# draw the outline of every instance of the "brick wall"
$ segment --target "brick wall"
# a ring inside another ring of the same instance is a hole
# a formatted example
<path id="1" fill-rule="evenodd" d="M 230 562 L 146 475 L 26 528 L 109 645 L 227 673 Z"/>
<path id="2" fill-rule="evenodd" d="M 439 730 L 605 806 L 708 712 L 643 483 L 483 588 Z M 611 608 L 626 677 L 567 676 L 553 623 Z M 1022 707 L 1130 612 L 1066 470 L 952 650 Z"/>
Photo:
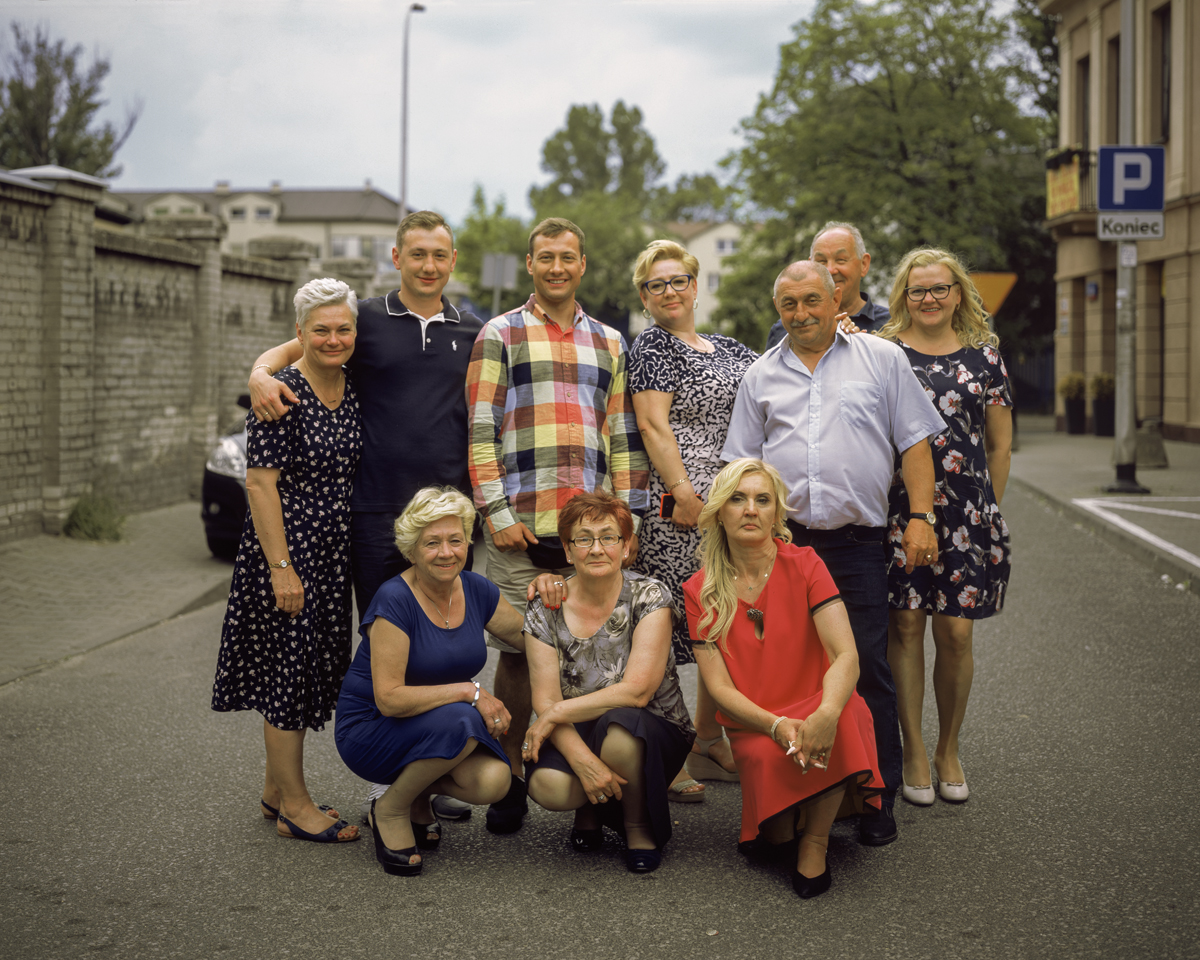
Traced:
<path id="1" fill-rule="evenodd" d="M 250 363 L 260 352 L 293 336 L 291 300 L 299 283 L 310 279 L 299 262 L 221 256 L 219 246 L 223 225 L 209 217 L 157 223 L 148 237 L 96 224 L 95 205 L 102 192 L 96 181 L 64 171 L 62 176 L 22 183 L 0 173 L 0 332 L 8 352 L 9 372 L 0 378 L 0 542 L 58 530 L 78 496 L 91 492 L 116 497 L 127 510 L 149 509 L 197 496 L 205 458 L 219 434 L 241 418 L 235 400 L 243 392 Z"/>

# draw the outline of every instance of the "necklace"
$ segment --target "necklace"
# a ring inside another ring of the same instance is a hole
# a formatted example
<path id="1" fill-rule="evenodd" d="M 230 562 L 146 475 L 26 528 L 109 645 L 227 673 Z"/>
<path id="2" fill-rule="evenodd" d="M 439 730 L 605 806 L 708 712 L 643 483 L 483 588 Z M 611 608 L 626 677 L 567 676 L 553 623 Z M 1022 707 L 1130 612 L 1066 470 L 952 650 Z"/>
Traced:
<path id="1" fill-rule="evenodd" d="M 437 604 L 421 586 L 419 577 L 414 573 L 414 581 L 421 592 L 434 606 L 440 617 L 444 620 L 446 629 L 450 629 L 450 613 L 452 609 L 453 597 L 453 592 L 448 603 L 447 613 L 444 616 Z"/>

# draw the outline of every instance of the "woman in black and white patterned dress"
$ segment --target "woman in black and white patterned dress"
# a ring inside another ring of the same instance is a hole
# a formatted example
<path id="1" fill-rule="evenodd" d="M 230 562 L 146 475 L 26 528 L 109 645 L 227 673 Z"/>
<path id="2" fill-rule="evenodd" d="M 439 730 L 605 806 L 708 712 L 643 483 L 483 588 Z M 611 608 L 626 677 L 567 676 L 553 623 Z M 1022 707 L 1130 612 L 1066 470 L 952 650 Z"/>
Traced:
<path id="1" fill-rule="evenodd" d="M 629 379 L 637 421 L 653 466 L 650 479 L 651 509 L 641 528 L 635 568 L 667 585 L 676 603 L 682 605 L 682 584 L 699 569 L 697 519 L 713 480 L 721 468 L 720 456 L 738 386 L 758 354 L 731 337 L 695 332 L 695 311 L 699 262 L 676 242 L 656 239 L 639 256 L 632 276 L 647 315 L 655 324 L 636 337 L 630 350 Z M 695 718 L 697 738 L 687 762 L 688 779 L 681 771 L 671 786 L 670 799 L 693 803 L 704 798 L 700 779 L 738 780 L 732 752 L 715 717 L 716 705 L 700 680 Z M 694 662 L 684 617 L 677 617 L 671 642 L 677 664 Z M 674 499 L 670 517 L 660 516 L 664 495 Z"/>
<path id="2" fill-rule="evenodd" d="M 250 509 L 237 556 L 223 629 L 211 705 L 217 711 L 255 710 L 263 715 L 267 763 L 261 806 L 264 818 L 276 821 L 279 836 L 323 842 L 358 840 L 358 828 L 338 819 L 336 811 L 315 806 L 304 784 L 303 745 L 306 729 L 321 730 L 332 715 L 350 659 L 351 629 L 349 546 L 349 495 L 362 447 L 358 402 L 352 383 L 342 369 L 354 350 L 357 312 L 356 294 L 342 281 L 321 278 L 304 285 L 296 295 L 297 335 L 304 349 L 300 361 L 274 374 L 300 401 L 278 420 L 261 422 L 247 416 L 247 495 Z"/>

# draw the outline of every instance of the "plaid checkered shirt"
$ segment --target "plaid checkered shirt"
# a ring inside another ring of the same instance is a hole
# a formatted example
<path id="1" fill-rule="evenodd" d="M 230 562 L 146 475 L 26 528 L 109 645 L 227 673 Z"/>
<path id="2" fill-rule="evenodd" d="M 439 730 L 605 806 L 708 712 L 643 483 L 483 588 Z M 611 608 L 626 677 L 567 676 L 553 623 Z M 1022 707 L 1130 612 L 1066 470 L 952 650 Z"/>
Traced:
<path id="1" fill-rule="evenodd" d="M 577 493 L 605 489 L 627 501 L 635 517 L 635 530 L 648 506 L 649 461 L 636 424 L 627 382 L 627 351 L 621 334 L 586 315 L 577 303 L 573 326 L 565 330 L 549 318 L 532 295 L 523 308 L 488 321 L 474 343 L 467 379 L 469 422 L 469 469 L 476 502 L 492 534 L 522 521 L 536 536 L 556 536 L 558 512 Z"/>

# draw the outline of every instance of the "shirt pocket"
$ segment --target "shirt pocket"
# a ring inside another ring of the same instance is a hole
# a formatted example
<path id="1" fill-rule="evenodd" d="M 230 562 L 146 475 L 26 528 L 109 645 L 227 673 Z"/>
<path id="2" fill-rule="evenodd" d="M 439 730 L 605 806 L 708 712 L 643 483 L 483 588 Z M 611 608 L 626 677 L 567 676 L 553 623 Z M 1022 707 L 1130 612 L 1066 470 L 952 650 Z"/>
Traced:
<path id="1" fill-rule="evenodd" d="M 876 383 L 848 380 L 841 382 L 839 407 L 841 419 L 851 428 L 860 429 L 878 422 L 880 401 L 882 394 L 882 386 Z"/>

